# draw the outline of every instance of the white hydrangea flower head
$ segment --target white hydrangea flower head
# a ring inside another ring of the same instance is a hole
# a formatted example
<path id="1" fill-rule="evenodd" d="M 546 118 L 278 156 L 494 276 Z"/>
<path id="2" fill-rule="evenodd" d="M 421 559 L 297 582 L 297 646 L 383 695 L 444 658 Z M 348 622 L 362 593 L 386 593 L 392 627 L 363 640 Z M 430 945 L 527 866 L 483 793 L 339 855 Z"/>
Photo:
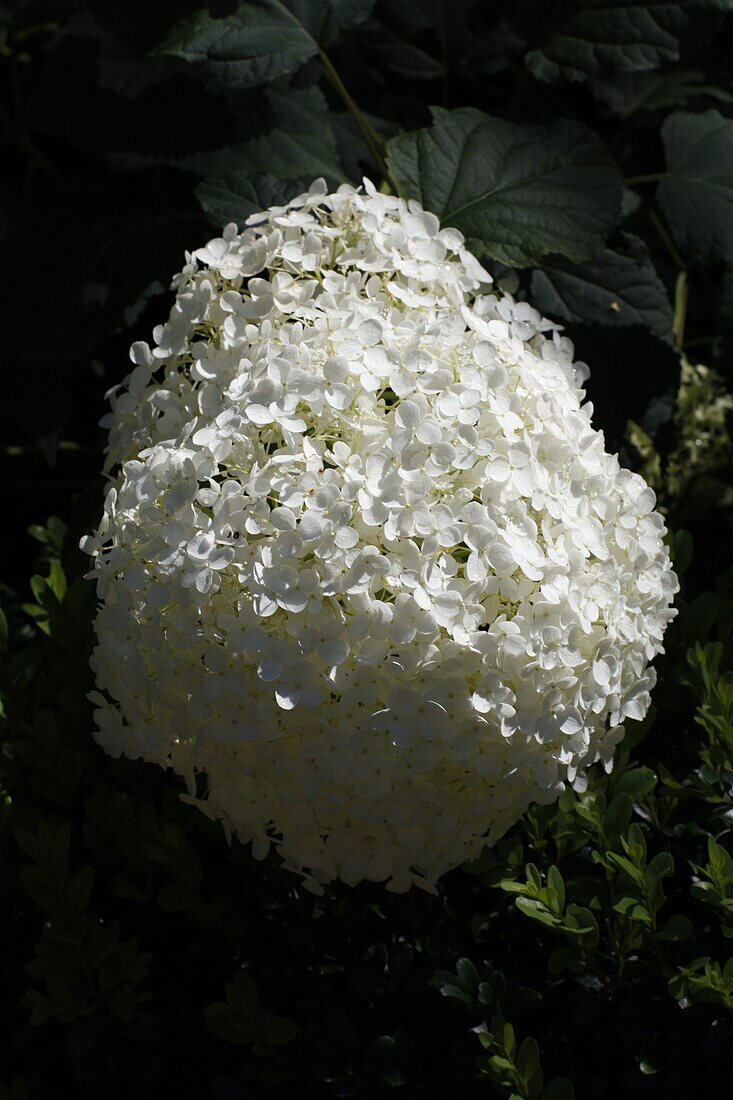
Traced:
<path id="1" fill-rule="evenodd" d="M 189 801 L 264 858 L 272 842 L 285 865 L 317 893 L 328 881 L 386 881 L 388 890 L 433 889 L 437 879 L 497 840 L 533 802 L 552 803 L 568 783 L 583 790 L 587 767 L 600 760 L 609 768 L 626 719 L 644 717 L 677 587 L 652 489 L 607 453 L 581 389 L 588 371 L 573 361 L 573 344 L 528 304 L 498 293 L 455 229 L 445 229 L 417 203 L 381 194 L 367 180 L 327 195 L 323 180 L 285 206 L 270 209 L 186 256 L 168 321 L 154 331 L 155 346 L 132 345 L 133 373 L 112 392 L 107 469 L 113 477 L 99 528 L 83 545 L 93 556 L 99 603 L 94 654 L 96 739 L 109 753 L 156 762 L 185 778 Z"/>

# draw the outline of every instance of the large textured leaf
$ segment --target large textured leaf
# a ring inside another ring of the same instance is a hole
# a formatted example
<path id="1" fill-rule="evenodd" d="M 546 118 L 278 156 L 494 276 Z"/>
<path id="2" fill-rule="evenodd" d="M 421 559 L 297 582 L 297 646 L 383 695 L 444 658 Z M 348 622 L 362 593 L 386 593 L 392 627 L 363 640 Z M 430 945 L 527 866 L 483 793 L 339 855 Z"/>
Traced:
<path id="1" fill-rule="evenodd" d="M 534 271 L 532 277 L 532 299 L 537 308 L 553 317 L 568 321 L 619 327 L 643 324 L 662 339 L 671 340 L 673 313 L 667 292 L 653 265 L 644 241 L 630 234 L 621 234 L 622 243 L 619 249 L 604 249 L 596 257 L 577 266 L 557 259 Z"/>
<path id="2" fill-rule="evenodd" d="M 559 12 L 546 42 L 526 56 L 526 63 L 538 79 L 552 81 L 560 79 L 581 80 L 603 73 L 644 71 L 678 61 L 691 44 L 700 45 L 715 29 L 722 13 L 731 9 L 731 0 L 593 0 L 582 4 L 563 0 L 557 7 Z"/>
<path id="3" fill-rule="evenodd" d="M 293 72 L 318 53 L 321 44 L 329 45 L 343 28 L 361 21 L 369 14 L 375 0 L 256 0 L 240 3 L 232 14 L 223 18 L 214 18 L 204 9 L 179 25 L 155 52 L 182 58 L 198 67 L 203 78 L 216 86 L 232 89 L 256 87 Z"/>
<path id="4" fill-rule="evenodd" d="M 182 58 L 200 67 L 204 78 L 210 83 L 229 88 L 253 87 L 264 84 L 296 70 L 318 52 L 316 43 L 282 5 L 271 0 L 263 0 L 262 4 L 242 3 L 232 15 L 221 19 L 214 18 L 205 10 L 200 11 L 173 31 L 159 48 L 158 52 Z"/>
<path id="5" fill-rule="evenodd" d="M 266 174 L 256 173 L 250 176 L 240 171 L 228 173 L 220 177 L 207 179 L 196 189 L 196 194 L 206 215 L 215 226 L 220 227 L 234 221 L 241 230 L 246 217 L 274 205 L 283 205 L 308 187 L 310 180 L 285 181 Z"/>
<path id="6" fill-rule="evenodd" d="M 389 169 L 401 195 L 416 198 L 445 224 L 460 228 L 478 252 L 511 266 L 527 266 L 546 253 L 558 253 L 578 262 L 591 256 L 620 217 L 622 190 L 620 173 L 597 138 L 579 123 L 562 120 L 546 126 L 522 126 L 492 118 L 470 107 L 449 112 L 435 107 L 433 127 L 395 137 L 387 145 Z"/>
<path id="7" fill-rule="evenodd" d="M 306 32 L 322 46 L 327 46 L 336 39 L 341 32 L 349 27 L 358 25 L 366 19 L 374 7 L 376 0 L 282 0 L 280 6 L 288 9 L 294 19 L 299 22 Z"/>
<path id="8" fill-rule="evenodd" d="M 733 102 L 733 95 L 725 89 L 705 82 L 704 72 L 696 70 L 674 68 L 669 70 L 618 74 L 614 79 L 594 80 L 591 84 L 591 89 L 598 99 L 611 112 L 623 118 L 629 117 L 641 111 L 660 111 L 689 105 L 694 99 L 705 99 L 726 103 Z"/>
<path id="9" fill-rule="evenodd" d="M 659 186 L 658 199 L 677 243 L 684 254 L 699 260 L 721 259 L 733 263 L 733 122 L 714 110 L 700 114 L 676 113 L 667 119 L 662 129 L 666 157 L 667 171 Z"/>
<path id="10" fill-rule="evenodd" d="M 279 124 L 268 134 L 247 143 L 240 166 L 248 172 L 267 172 L 281 179 L 305 178 L 311 180 L 323 175 L 331 182 L 343 182 L 344 173 L 339 157 L 336 138 L 331 123 L 331 115 L 322 92 L 316 86 L 296 91 L 292 90 L 282 93 L 270 91 L 268 97 Z"/>
<path id="11" fill-rule="evenodd" d="M 210 220 L 219 227 L 232 220 L 240 224 L 248 214 L 271 205 L 279 205 L 304 190 L 313 179 L 323 176 L 334 186 L 346 179 L 333 122 L 339 117 L 329 110 L 324 95 L 317 86 L 297 90 L 280 93 L 270 89 L 267 98 L 278 122 L 277 126 L 265 136 L 213 153 L 191 158 L 186 164 L 189 170 L 206 172 L 208 167 L 209 177 L 197 188 L 197 196 Z"/>

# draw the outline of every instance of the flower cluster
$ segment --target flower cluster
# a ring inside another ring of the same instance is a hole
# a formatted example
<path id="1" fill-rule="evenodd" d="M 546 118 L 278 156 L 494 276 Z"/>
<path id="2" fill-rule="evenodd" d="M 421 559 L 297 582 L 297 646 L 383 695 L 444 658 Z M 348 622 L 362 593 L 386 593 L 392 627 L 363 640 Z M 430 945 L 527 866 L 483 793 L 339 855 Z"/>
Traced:
<path id="1" fill-rule="evenodd" d="M 497 839 L 533 802 L 550 803 L 570 783 L 582 790 L 586 768 L 600 759 L 609 767 L 626 718 L 643 718 L 676 587 L 653 492 L 606 451 L 581 389 L 586 376 L 568 339 L 526 303 L 491 291 L 491 278 L 465 248 L 462 236 L 411 201 L 343 185 L 332 195 L 319 180 L 306 194 L 235 226 L 186 257 L 170 318 L 154 332 L 154 345 L 134 344 L 130 378 L 113 392 L 107 469 L 114 474 L 98 531 L 83 542 L 93 559 L 99 599 L 94 657 L 97 739 L 109 753 L 157 762 L 186 778 L 188 800 L 263 857 L 271 845 L 315 892 L 332 879 L 385 881 L 389 890 L 426 887 Z"/>

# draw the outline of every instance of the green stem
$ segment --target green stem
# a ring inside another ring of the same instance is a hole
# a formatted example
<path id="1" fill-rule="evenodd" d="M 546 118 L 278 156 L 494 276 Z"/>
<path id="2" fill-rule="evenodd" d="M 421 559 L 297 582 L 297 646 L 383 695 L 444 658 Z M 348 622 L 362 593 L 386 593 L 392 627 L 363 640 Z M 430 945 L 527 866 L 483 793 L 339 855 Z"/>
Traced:
<path id="1" fill-rule="evenodd" d="M 653 208 L 650 212 L 650 218 L 675 265 L 682 271 L 686 271 L 686 264 L 673 241 L 657 212 Z"/>
<path id="2" fill-rule="evenodd" d="M 659 182 L 663 177 L 664 173 L 651 173 L 630 177 L 623 180 L 624 186 L 632 186 L 649 183 Z"/>
<path id="3" fill-rule="evenodd" d="M 688 285 L 686 272 L 683 269 L 678 275 L 675 290 L 675 308 L 673 324 L 673 334 L 677 348 L 681 350 L 683 346 L 688 297 Z"/>
<path id="4" fill-rule="evenodd" d="M 721 337 L 717 336 L 714 336 L 703 336 L 697 337 L 684 343 L 684 350 L 701 346 L 708 344 L 713 343 Z"/>
<path id="5" fill-rule="evenodd" d="M 325 52 L 320 48 L 318 53 L 325 75 L 347 108 L 368 149 L 370 154 L 382 177 L 391 187 L 391 182 L 383 154 L 383 141 L 351 96 L 338 73 Z"/>

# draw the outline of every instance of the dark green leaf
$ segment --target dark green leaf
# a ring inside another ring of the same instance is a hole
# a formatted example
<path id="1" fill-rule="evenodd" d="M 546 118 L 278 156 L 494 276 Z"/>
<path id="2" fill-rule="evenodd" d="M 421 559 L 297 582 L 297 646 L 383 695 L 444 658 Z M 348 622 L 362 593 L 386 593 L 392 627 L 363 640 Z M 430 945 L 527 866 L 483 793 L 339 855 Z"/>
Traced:
<path id="1" fill-rule="evenodd" d="M 629 824 L 633 808 L 633 799 L 629 793 L 617 793 L 611 802 L 603 817 L 603 832 L 610 845 L 625 831 Z"/>
<path id="2" fill-rule="evenodd" d="M 344 27 L 360 22 L 369 14 L 374 0 L 258 0 L 240 3 L 231 15 L 214 19 L 205 8 L 179 25 L 158 48 L 156 53 L 181 58 L 196 66 L 203 79 L 213 86 L 235 90 L 260 86 L 295 71 L 318 53 L 320 45 L 333 41 Z"/>
<path id="3" fill-rule="evenodd" d="M 226 163 L 230 167 L 219 175 L 210 177 L 200 184 L 196 193 L 209 219 L 218 227 L 234 220 L 240 227 L 247 216 L 273 205 L 282 205 L 306 189 L 315 178 L 324 177 L 331 185 L 338 185 L 345 178 L 331 121 L 333 116 L 320 89 L 312 86 L 295 94 L 270 91 L 268 97 L 279 124 L 266 135 L 227 152 Z"/>
<path id="4" fill-rule="evenodd" d="M 68 908 L 72 913 L 81 912 L 87 904 L 94 880 L 95 872 L 93 866 L 87 865 L 75 873 L 68 881 L 66 885 L 66 899 Z"/>
<path id="5" fill-rule="evenodd" d="M 39 866 L 30 865 L 22 869 L 20 874 L 21 880 L 27 892 L 38 906 L 52 913 L 59 913 L 63 907 L 56 880 L 52 874 L 44 868 Z"/>
<path id="6" fill-rule="evenodd" d="M 669 70 L 621 74 L 610 80 L 593 81 L 592 91 L 608 109 L 623 118 L 629 117 L 641 111 L 657 111 L 683 106 L 698 98 L 706 98 L 722 102 L 731 102 L 733 97 L 728 91 L 705 82 L 704 72 L 673 68 Z"/>
<path id="7" fill-rule="evenodd" d="M 230 89 L 256 87 L 296 70 L 317 53 L 317 43 L 283 5 L 274 0 L 262 0 L 261 4 L 241 3 L 233 14 L 221 19 L 213 18 L 205 8 L 177 27 L 158 49 L 157 53 L 181 58 L 197 67 L 203 78 L 210 84 Z"/>
<path id="8" fill-rule="evenodd" d="M 552 1080 L 546 1087 L 541 1094 L 540 1100 L 575 1100 L 575 1089 L 572 1083 L 569 1079 L 563 1077 L 559 1077 Z"/>
<path id="9" fill-rule="evenodd" d="M 207 179 L 197 187 L 196 194 L 206 215 L 215 226 L 220 227 L 233 221 L 241 228 L 249 215 L 263 211 L 274 205 L 283 205 L 308 186 L 311 180 L 284 181 L 269 175 L 257 173 L 251 176 L 233 171 L 217 178 Z"/>
<path id="10" fill-rule="evenodd" d="M 532 299 L 537 308 L 553 317 L 569 321 L 590 323 L 613 327 L 644 325 L 664 340 L 671 341 L 673 313 L 667 292 L 653 265 L 646 245 L 637 237 L 623 232 L 618 248 L 605 248 L 595 257 L 577 266 L 561 260 L 550 260 L 532 274 Z"/>
<path id="11" fill-rule="evenodd" d="M 714 31 L 720 16 L 730 7 L 729 0 L 679 0 L 675 3 L 668 0 L 591 0 L 587 3 L 559 5 L 560 15 L 546 42 L 527 55 L 526 63 L 535 77 L 543 81 L 580 80 L 606 72 L 639 72 L 656 68 L 663 64 L 679 61 L 693 32 L 697 41 Z"/>
<path id="12" fill-rule="evenodd" d="M 685 257 L 703 262 L 713 260 L 733 261 L 733 122 L 714 109 L 700 114 L 676 113 L 665 121 L 662 131 L 666 157 L 667 171 L 659 186 L 658 199 L 677 244 Z"/>
<path id="13" fill-rule="evenodd" d="M 278 6 L 288 9 L 292 18 L 298 22 L 320 45 L 327 46 L 333 42 L 344 29 L 362 24 L 374 7 L 376 0 L 283 0 Z"/>
<path id="14" fill-rule="evenodd" d="M 678 914 L 669 918 L 665 926 L 655 935 L 659 939 L 677 942 L 689 938 L 693 930 L 693 925 L 691 920 L 685 915 Z"/>
<path id="15" fill-rule="evenodd" d="M 235 977 L 226 987 L 226 993 L 229 1003 L 240 1012 L 255 1012 L 259 1005 L 259 994 L 251 974 L 246 970 L 240 970 Z"/>
<path id="16" fill-rule="evenodd" d="M 549 927 L 555 927 L 559 920 L 545 907 L 543 903 L 534 898 L 518 897 L 515 902 L 517 908 L 527 916 L 536 921 Z"/>
<path id="17" fill-rule="evenodd" d="M 469 240 L 476 251 L 508 265 L 523 266 L 552 251 L 578 262 L 592 255 L 621 216 L 621 176 L 598 139 L 579 123 L 562 120 L 547 126 L 521 126 L 491 117 L 470 107 L 452 111 L 433 107 L 433 127 L 394 137 L 388 144 L 388 166 L 402 196 L 417 199 L 446 225 L 456 226 Z"/>
<path id="18" fill-rule="evenodd" d="M 657 779 L 655 774 L 651 769 L 644 767 L 636 767 L 624 773 L 617 785 L 617 792 L 629 794 L 634 800 L 642 798 L 653 790 L 656 785 Z"/>

